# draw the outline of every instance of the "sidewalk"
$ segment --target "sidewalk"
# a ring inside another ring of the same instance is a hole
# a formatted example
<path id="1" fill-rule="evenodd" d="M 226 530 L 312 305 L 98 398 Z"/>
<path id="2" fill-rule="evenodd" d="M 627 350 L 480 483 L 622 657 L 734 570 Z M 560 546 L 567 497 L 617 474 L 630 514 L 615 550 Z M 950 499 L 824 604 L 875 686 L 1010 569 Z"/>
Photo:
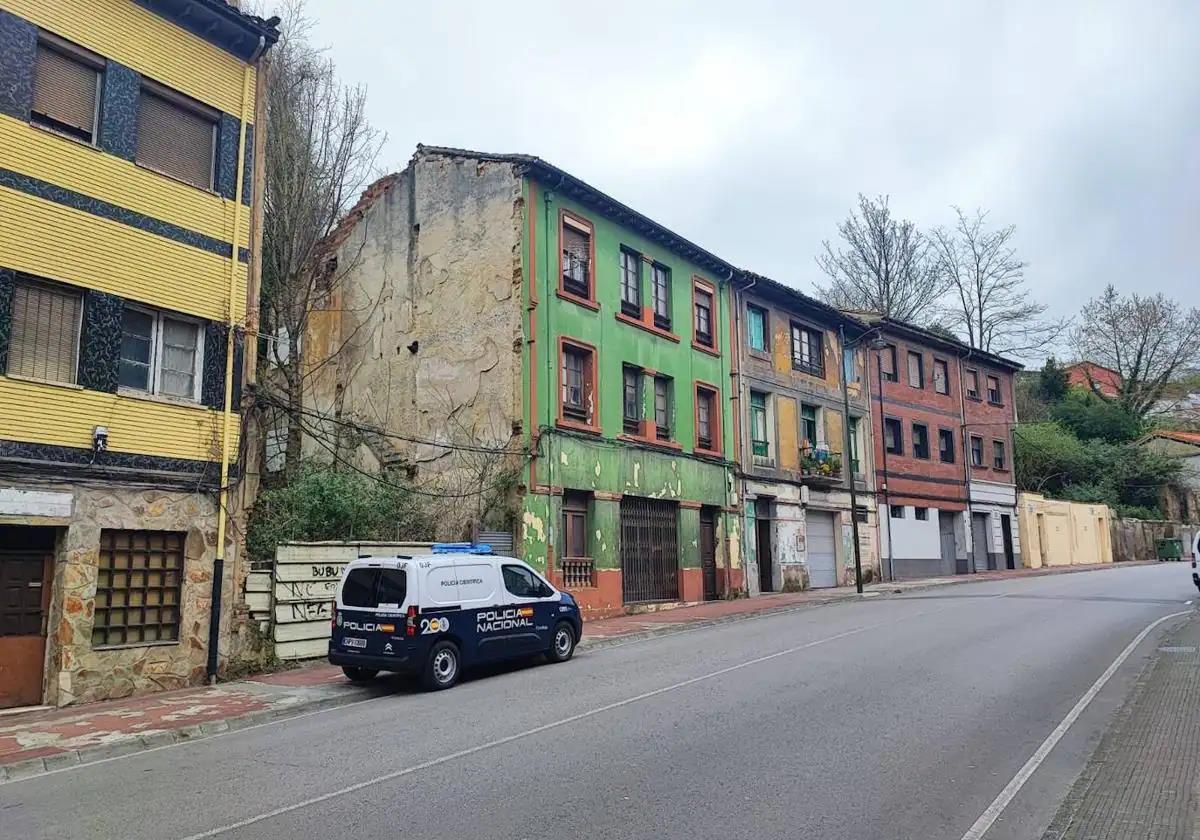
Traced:
<path id="1" fill-rule="evenodd" d="M 1152 838 L 1156 840 L 1193 840 L 1200 837 L 1200 727 L 1196 724 L 1200 703 L 1200 613 L 1195 613 L 1163 639 L 1149 664 L 1063 804 L 1042 840 L 1124 840 L 1128 838 Z"/>
<path id="2" fill-rule="evenodd" d="M 273 720 L 364 700 L 395 692 L 395 682 L 384 678 L 365 686 L 351 685 L 337 668 L 321 662 L 282 672 L 219 684 L 87 705 L 0 715 L 0 783 L 83 763 L 241 729 Z M 765 595 L 757 598 L 723 601 L 588 622 L 579 649 L 584 650 L 769 614 L 859 599 L 853 588 Z M 869 585 L 863 590 L 866 598 L 965 583 L 1116 568 L 1105 565 L 989 572 L 974 575 Z"/>

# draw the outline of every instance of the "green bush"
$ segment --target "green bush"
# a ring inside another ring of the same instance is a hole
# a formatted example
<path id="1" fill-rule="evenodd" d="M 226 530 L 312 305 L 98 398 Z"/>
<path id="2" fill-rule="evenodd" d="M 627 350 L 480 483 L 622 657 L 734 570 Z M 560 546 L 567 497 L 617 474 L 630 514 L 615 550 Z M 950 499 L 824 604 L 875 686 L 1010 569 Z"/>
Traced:
<path id="1" fill-rule="evenodd" d="M 1112 443 L 1121 443 L 1135 440 L 1145 432 L 1141 419 L 1130 414 L 1118 404 L 1105 401 L 1093 393 L 1080 389 L 1073 389 L 1051 408 L 1051 418 L 1082 440 L 1100 439 Z"/>
<path id="2" fill-rule="evenodd" d="M 424 498 L 393 484 L 394 480 L 378 481 L 357 473 L 336 471 L 326 465 L 307 464 L 286 486 L 266 490 L 261 493 L 249 516 L 246 539 L 248 555 L 252 561 L 273 561 L 277 543 L 289 541 L 344 540 L 426 540 L 435 530 Z"/>

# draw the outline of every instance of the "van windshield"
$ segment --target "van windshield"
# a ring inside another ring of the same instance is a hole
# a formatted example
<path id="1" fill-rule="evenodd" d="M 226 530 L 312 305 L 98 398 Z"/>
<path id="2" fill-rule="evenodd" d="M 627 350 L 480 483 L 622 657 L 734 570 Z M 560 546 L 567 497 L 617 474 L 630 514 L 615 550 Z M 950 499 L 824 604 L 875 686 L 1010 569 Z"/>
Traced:
<path id="1" fill-rule="evenodd" d="M 356 568 L 349 571 L 342 588 L 342 602 L 345 607 L 375 608 L 382 604 L 402 604 L 406 597 L 406 572 L 398 569 Z"/>

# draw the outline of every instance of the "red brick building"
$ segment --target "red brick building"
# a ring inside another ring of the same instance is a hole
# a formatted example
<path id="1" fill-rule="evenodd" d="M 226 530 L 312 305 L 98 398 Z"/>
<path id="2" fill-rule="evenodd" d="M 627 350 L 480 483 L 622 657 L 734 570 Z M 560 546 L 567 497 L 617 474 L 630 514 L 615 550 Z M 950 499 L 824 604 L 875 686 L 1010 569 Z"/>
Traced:
<path id="1" fill-rule="evenodd" d="M 1069 385 L 1095 391 L 1105 396 L 1112 397 L 1119 395 L 1123 379 L 1119 372 L 1089 361 L 1082 361 L 1066 366 L 1064 370 Z"/>
<path id="2" fill-rule="evenodd" d="M 887 345 L 876 351 L 871 371 L 872 418 L 883 569 L 898 579 L 1018 567 L 1020 551 L 1016 520 L 1016 492 L 1012 462 L 1012 430 L 1016 422 L 1012 376 L 1022 365 L 999 356 L 973 349 L 954 339 L 894 319 L 876 319 L 872 322 Z"/>

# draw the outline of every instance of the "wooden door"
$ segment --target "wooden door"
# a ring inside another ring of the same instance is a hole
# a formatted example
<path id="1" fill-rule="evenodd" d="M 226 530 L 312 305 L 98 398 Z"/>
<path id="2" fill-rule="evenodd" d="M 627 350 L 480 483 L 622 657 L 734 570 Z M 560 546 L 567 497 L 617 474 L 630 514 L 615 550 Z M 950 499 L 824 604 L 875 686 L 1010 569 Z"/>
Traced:
<path id="1" fill-rule="evenodd" d="M 715 518 L 712 509 L 703 508 L 700 515 L 700 555 L 703 583 L 703 596 L 705 600 L 714 600 L 717 596 L 716 563 L 716 556 L 715 547 L 716 543 Z"/>
<path id="2" fill-rule="evenodd" d="M 48 611 L 52 563 L 52 554 L 35 550 L 0 550 L 0 709 L 39 704 L 42 700 L 43 673 L 46 645 L 46 616 Z"/>

